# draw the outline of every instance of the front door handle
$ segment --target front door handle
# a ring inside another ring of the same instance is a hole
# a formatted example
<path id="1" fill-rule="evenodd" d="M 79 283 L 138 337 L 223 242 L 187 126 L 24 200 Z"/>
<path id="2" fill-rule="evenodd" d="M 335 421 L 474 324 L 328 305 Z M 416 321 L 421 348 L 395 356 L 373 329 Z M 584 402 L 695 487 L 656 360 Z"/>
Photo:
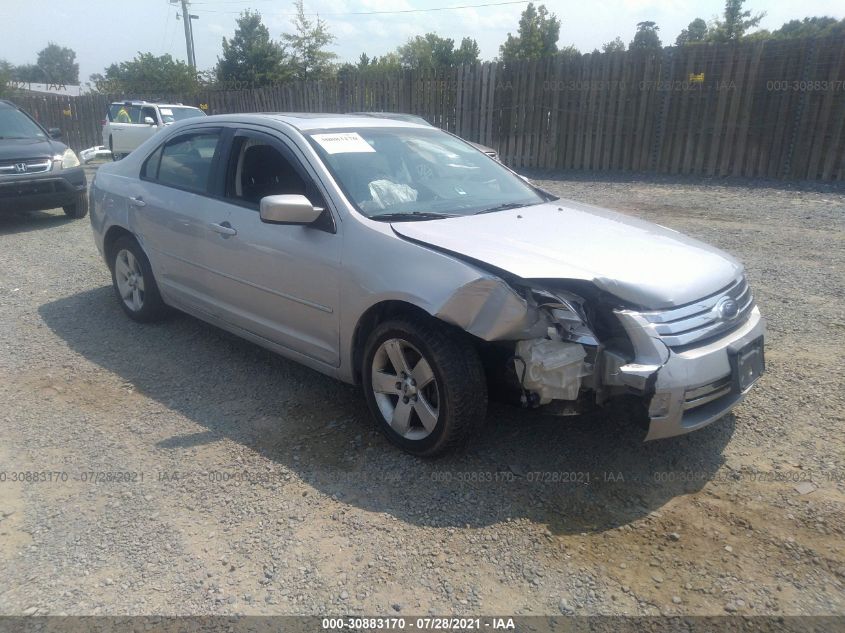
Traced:
<path id="1" fill-rule="evenodd" d="M 130 197 L 129 200 L 132 206 L 138 207 L 140 208 L 146 206 L 146 204 L 144 200 L 139 196 L 140 197 Z"/>
<path id="2" fill-rule="evenodd" d="M 228 220 L 220 223 L 213 223 L 209 224 L 209 228 L 215 232 L 220 234 L 225 237 L 233 236 L 237 234 L 237 230 L 232 227 Z"/>

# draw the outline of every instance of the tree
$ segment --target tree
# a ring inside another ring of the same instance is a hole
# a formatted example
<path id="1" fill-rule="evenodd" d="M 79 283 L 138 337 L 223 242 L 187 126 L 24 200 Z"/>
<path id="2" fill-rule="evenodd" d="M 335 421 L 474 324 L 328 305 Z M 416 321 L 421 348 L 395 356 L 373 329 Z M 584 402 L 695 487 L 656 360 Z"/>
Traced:
<path id="1" fill-rule="evenodd" d="M 392 71 L 398 71 L 401 67 L 401 60 L 397 52 L 386 53 L 386 54 L 379 58 L 375 57 L 371 60 L 370 67 L 372 69 L 378 70 L 379 72 Z"/>
<path id="2" fill-rule="evenodd" d="M 35 64 L 23 64 L 12 68 L 12 77 L 15 81 L 30 83 L 44 83 L 44 76 L 39 67 Z"/>
<path id="3" fill-rule="evenodd" d="M 676 39 L 676 46 L 683 46 L 688 44 L 706 42 L 708 34 L 708 28 L 706 23 L 702 18 L 697 18 L 690 22 L 686 29 L 683 29 Z"/>
<path id="4" fill-rule="evenodd" d="M 662 44 L 657 32 L 659 28 L 654 21 L 644 21 L 637 24 L 637 30 L 633 39 L 629 46 L 629 49 L 651 50 L 660 49 Z"/>
<path id="5" fill-rule="evenodd" d="M 44 78 L 39 82 L 56 84 L 79 85 L 79 65 L 76 61 L 76 54 L 72 49 L 49 42 L 47 46 L 38 53 L 37 60 L 37 65 L 40 69 Z"/>
<path id="6" fill-rule="evenodd" d="M 726 0 L 723 19 L 717 19 L 709 33 L 709 40 L 717 42 L 737 41 L 743 38 L 748 30 L 755 28 L 765 16 L 765 12 L 752 16 L 751 10 L 743 10 L 744 0 Z"/>
<path id="7" fill-rule="evenodd" d="M 460 46 L 453 52 L 452 64 L 457 65 L 474 64 L 480 62 L 480 47 L 475 39 L 468 37 L 464 37 L 461 42 Z"/>
<path id="8" fill-rule="evenodd" d="M 291 75 L 283 47 L 271 39 L 269 31 L 262 21 L 260 13 L 247 10 L 240 14 L 234 35 L 231 39 L 223 38 L 222 46 L 223 51 L 215 69 L 216 77 L 224 88 L 230 87 L 236 84 L 254 87 L 266 85 L 274 81 L 285 79 Z"/>
<path id="9" fill-rule="evenodd" d="M 9 82 L 13 80 L 14 67 L 4 59 L 0 59 L 0 96 L 4 95 L 7 89 Z"/>
<path id="10" fill-rule="evenodd" d="M 536 59 L 546 56 L 554 55 L 558 51 L 557 42 L 559 38 L 561 23 L 554 13 L 550 14 L 544 5 L 539 5 L 536 9 L 533 3 L 529 3 L 520 18 L 518 32 L 516 37 L 509 32 L 505 43 L 500 46 L 500 55 L 503 61 L 507 62 L 511 61 Z"/>
<path id="11" fill-rule="evenodd" d="M 427 33 L 423 36 L 418 35 L 408 40 L 405 44 L 398 47 L 396 52 L 400 59 L 402 65 L 408 68 L 433 68 L 453 65 L 454 41 L 450 38 L 443 38 L 433 33 Z"/>
<path id="12" fill-rule="evenodd" d="M 13 78 L 18 81 L 32 83 L 40 83 L 74 85 L 79 84 L 79 65 L 75 62 L 76 55 L 73 50 L 51 42 L 38 53 L 36 64 L 22 64 L 13 69 Z"/>
<path id="13" fill-rule="evenodd" d="M 604 43 L 601 48 L 602 52 L 606 53 L 617 52 L 623 52 L 626 50 L 626 46 L 622 39 L 618 35 L 614 40 Z"/>
<path id="14" fill-rule="evenodd" d="M 158 95 L 172 93 L 189 93 L 200 87 L 196 73 L 187 63 L 174 59 L 168 54 L 158 57 L 149 52 L 139 54 L 131 60 L 112 64 L 105 69 L 105 74 L 94 74 L 90 78 L 98 92 L 121 93 L 127 96 Z"/>
<path id="15" fill-rule="evenodd" d="M 814 37 L 845 36 L 845 19 L 838 21 L 834 18 L 830 17 L 807 17 L 802 20 L 792 20 L 786 23 L 771 33 L 771 37 L 775 39 L 786 39 L 810 37 Z"/>
<path id="16" fill-rule="evenodd" d="M 291 65 L 293 69 L 295 78 L 299 80 L 317 80 L 329 78 L 333 73 L 336 54 L 324 49 L 335 41 L 335 37 L 331 35 L 325 22 L 318 17 L 313 21 L 305 14 L 303 0 L 295 0 L 297 14 L 293 21 L 296 32 L 292 34 L 283 34 L 282 39 L 291 49 Z"/>

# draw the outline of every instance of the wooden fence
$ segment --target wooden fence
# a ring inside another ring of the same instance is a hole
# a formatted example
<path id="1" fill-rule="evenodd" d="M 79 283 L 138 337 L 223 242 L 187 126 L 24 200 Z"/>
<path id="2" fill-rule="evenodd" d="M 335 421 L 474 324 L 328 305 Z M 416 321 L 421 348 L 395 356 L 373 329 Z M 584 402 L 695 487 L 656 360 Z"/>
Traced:
<path id="1" fill-rule="evenodd" d="M 201 92 L 163 97 L 206 108 L 209 114 L 257 111 L 328 112 L 389 111 L 419 114 L 435 125 L 497 149 L 505 163 L 516 168 L 612 170 L 779 179 L 845 180 L 845 38 L 671 47 L 658 52 L 635 51 L 556 58 L 510 64 L 486 63 L 455 68 L 376 75 L 360 73 L 324 82 L 289 83 L 257 89 Z M 62 128 L 68 143 L 77 149 L 101 144 L 101 122 L 109 102 L 127 95 L 47 96 L 22 93 L 14 99 L 46 125 Z"/>

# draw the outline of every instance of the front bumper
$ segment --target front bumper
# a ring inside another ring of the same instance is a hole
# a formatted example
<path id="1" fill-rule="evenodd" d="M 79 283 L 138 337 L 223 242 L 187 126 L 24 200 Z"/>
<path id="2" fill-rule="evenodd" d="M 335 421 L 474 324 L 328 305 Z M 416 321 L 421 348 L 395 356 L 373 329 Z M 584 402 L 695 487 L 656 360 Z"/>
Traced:
<path id="1" fill-rule="evenodd" d="M 0 212 L 18 212 L 43 210 L 67 206 L 75 203 L 80 193 L 86 192 L 86 177 L 83 167 L 66 169 L 53 169 L 44 173 L 18 176 L 0 176 Z"/>
<path id="2" fill-rule="evenodd" d="M 737 385 L 731 359 L 736 352 L 765 335 L 765 321 L 755 306 L 745 323 L 725 336 L 696 348 L 675 352 L 665 347 L 662 342 L 652 339 L 654 346 L 651 363 L 626 365 L 616 368 L 616 378 L 630 386 L 638 385 L 647 393 L 652 394 L 648 403 L 649 428 L 646 441 L 684 434 L 703 427 L 724 416 L 741 401 L 751 387 L 741 390 Z"/>

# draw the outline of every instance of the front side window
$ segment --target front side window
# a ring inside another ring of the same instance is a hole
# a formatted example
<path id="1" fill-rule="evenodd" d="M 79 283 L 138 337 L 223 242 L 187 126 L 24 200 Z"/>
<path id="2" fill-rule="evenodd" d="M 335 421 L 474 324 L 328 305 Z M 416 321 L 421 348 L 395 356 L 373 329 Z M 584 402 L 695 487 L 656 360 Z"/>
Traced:
<path id="1" fill-rule="evenodd" d="M 152 119 L 154 123 L 157 123 L 157 120 L 155 108 L 150 107 L 146 107 L 142 109 L 140 121 L 142 123 L 146 123 L 146 118 L 148 117 Z"/>
<path id="2" fill-rule="evenodd" d="M 362 128 L 357 129 L 323 130 L 310 133 L 309 140 L 350 200 L 361 213 L 369 218 L 396 221 L 467 215 L 489 211 L 538 204 L 547 200 L 543 195 L 495 161 L 459 139 L 437 129 L 401 128 Z"/>
<path id="3" fill-rule="evenodd" d="M 46 138 L 44 131 L 26 115 L 14 108 L 4 107 L 0 107 L 0 139 L 29 139 L 27 138 L 41 139 Z"/>
<path id="4" fill-rule="evenodd" d="M 218 131 L 180 135 L 165 144 L 162 150 L 158 166 L 156 179 L 160 184 L 167 185 L 199 192 L 207 192 L 211 170 L 219 145 L 220 135 Z M 145 176 L 150 177 L 148 171 L 153 160 L 145 164 Z"/>
<path id="5" fill-rule="evenodd" d="M 109 118 L 112 122 L 119 123 L 139 123 L 141 115 L 141 107 L 136 105 L 116 104 L 112 104 L 109 109 Z"/>
<path id="6" fill-rule="evenodd" d="M 272 195 L 291 194 L 308 195 L 306 183 L 291 163 L 279 150 L 263 140 L 241 136 L 236 138 L 233 144 L 232 161 L 229 168 L 229 174 L 226 196 L 256 208 L 263 197 Z"/>

